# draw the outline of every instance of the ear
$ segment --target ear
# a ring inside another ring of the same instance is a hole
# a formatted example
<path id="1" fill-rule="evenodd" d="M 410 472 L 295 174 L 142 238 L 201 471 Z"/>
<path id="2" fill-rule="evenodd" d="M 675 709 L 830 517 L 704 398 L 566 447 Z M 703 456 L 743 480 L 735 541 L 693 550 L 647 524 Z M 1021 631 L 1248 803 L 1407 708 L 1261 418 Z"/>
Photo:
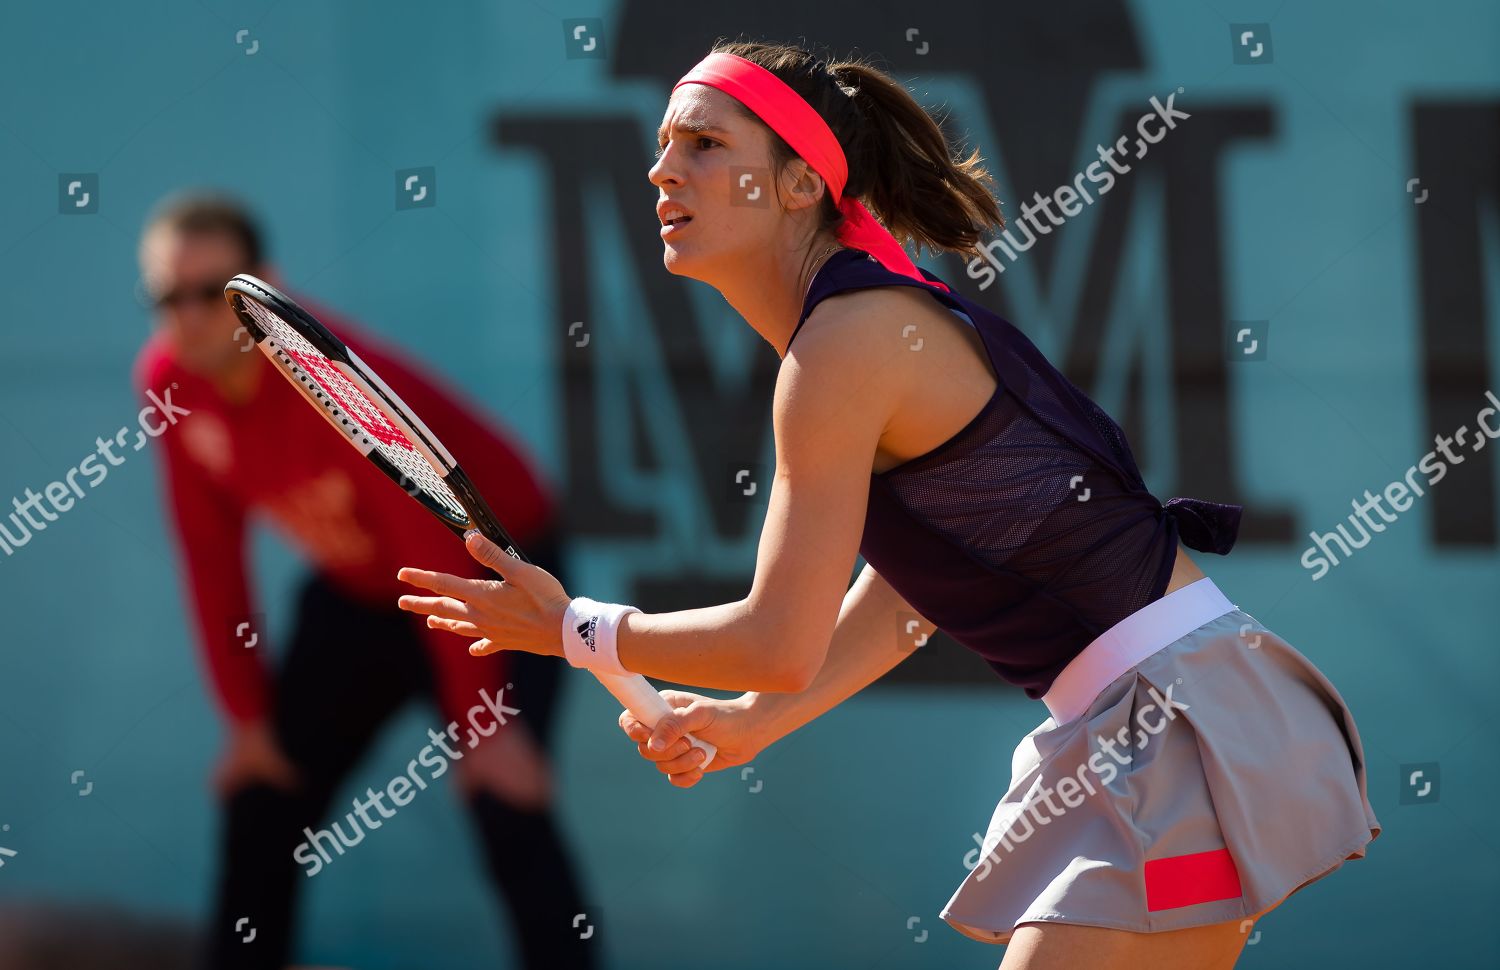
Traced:
<path id="1" fill-rule="evenodd" d="M 788 211 L 797 211 L 817 205 L 826 191 L 826 185 L 822 177 L 810 167 L 804 159 L 799 157 L 791 160 L 782 172 L 782 189 L 781 196 L 783 207 Z"/>

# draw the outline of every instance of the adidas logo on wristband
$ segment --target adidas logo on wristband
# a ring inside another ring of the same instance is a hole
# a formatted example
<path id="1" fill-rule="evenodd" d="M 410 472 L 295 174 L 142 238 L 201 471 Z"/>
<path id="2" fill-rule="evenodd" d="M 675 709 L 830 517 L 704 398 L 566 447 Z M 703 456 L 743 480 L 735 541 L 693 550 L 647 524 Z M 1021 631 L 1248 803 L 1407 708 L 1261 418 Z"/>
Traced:
<path id="1" fill-rule="evenodd" d="M 560 632 L 565 659 L 571 666 L 591 669 L 598 673 L 621 676 L 632 673 L 621 665 L 617 655 L 618 630 L 625 615 L 632 612 L 640 612 L 636 607 L 620 604 L 605 603 L 584 597 L 574 597 L 565 609 Z"/>
<path id="2" fill-rule="evenodd" d="M 598 621 L 598 616 L 592 616 L 577 625 L 576 631 L 591 652 L 596 652 L 596 637 Z"/>

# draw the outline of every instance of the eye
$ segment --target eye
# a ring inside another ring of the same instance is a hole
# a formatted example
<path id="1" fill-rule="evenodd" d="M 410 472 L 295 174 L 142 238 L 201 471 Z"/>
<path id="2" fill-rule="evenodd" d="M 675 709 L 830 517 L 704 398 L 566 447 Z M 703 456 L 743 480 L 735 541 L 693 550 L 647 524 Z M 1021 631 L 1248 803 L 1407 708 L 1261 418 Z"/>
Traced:
<path id="1" fill-rule="evenodd" d="M 707 136 L 699 136 L 693 140 L 699 150 L 707 150 L 720 144 L 714 139 Z M 654 153 L 654 159 L 660 159 L 666 147 L 666 141 L 661 141 Z"/>

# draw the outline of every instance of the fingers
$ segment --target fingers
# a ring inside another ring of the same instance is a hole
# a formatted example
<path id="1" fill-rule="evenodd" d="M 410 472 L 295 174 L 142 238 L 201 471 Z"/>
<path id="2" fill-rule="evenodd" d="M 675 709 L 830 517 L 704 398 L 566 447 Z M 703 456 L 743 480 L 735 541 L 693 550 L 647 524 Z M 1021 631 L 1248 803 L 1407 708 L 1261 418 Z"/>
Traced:
<path id="1" fill-rule="evenodd" d="M 472 557 L 501 576 L 513 585 L 524 586 L 529 578 L 540 572 L 545 572 L 541 568 L 511 556 L 493 542 L 476 530 L 471 530 L 464 535 L 466 548 Z"/>
<path id="2" fill-rule="evenodd" d="M 429 628 L 442 630 L 469 637 L 483 637 L 483 631 L 472 622 L 460 620 L 453 620 L 435 616 L 428 616 L 425 623 Z"/>
<path id="3" fill-rule="evenodd" d="M 683 788 L 689 788 L 696 784 L 703 778 L 704 772 L 700 769 L 696 768 L 690 771 L 679 774 L 668 775 L 668 781 L 676 787 Z"/>
<path id="4" fill-rule="evenodd" d="M 651 732 L 628 708 L 621 712 L 618 720 L 621 728 L 631 740 L 643 743 L 650 739 Z"/>
<path id="5" fill-rule="evenodd" d="M 483 638 L 473 643 L 469 646 L 469 653 L 473 656 L 485 656 L 503 649 L 503 646 L 487 638 Z"/>
<path id="6" fill-rule="evenodd" d="M 463 599 L 470 598 L 478 583 L 484 581 L 464 578 L 450 574 L 407 567 L 403 567 L 398 572 L 397 577 L 400 581 L 447 596 Z"/>
<path id="7" fill-rule="evenodd" d="M 657 767 L 660 772 L 673 776 L 697 770 L 703 762 L 705 755 L 701 748 L 691 747 L 689 751 L 676 757 L 663 761 L 657 762 Z M 701 771 L 697 772 L 701 775 Z"/>
<path id="8" fill-rule="evenodd" d="M 626 709 L 622 711 L 619 717 L 619 726 L 633 741 L 642 742 L 650 740 L 652 729 L 639 720 L 630 710 Z M 662 697 L 675 712 L 680 715 L 688 713 L 693 703 L 701 698 L 697 695 L 675 690 L 667 689 L 659 692 Z"/>
<path id="9" fill-rule="evenodd" d="M 475 529 L 465 533 L 465 545 L 471 556 L 482 564 L 508 578 L 512 569 L 519 570 L 520 561 L 510 556 L 494 543 Z"/>
<path id="10" fill-rule="evenodd" d="M 665 698 L 674 705 L 674 713 L 658 721 L 649 744 L 654 750 L 661 752 L 669 750 L 673 743 L 685 735 L 711 727 L 715 720 L 715 713 L 712 707 L 701 702 L 704 698 L 673 691 L 668 691 L 663 694 L 675 694 L 688 700 L 685 706 L 676 706 L 673 697 Z"/>
<path id="11" fill-rule="evenodd" d="M 619 717 L 619 724 L 630 739 L 636 742 L 638 751 L 643 758 L 655 762 L 667 762 L 687 754 L 694 749 L 687 737 L 679 737 L 657 749 L 651 748 L 648 743 L 653 740 L 655 733 L 629 711 L 625 709 Z"/>
<path id="12" fill-rule="evenodd" d="M 628 710 L 621 712 L 618 720 L 621 728 L 636 744 L 640 756 L 654 763 L 674 787 L 688 788 L 698 783 L 704 775 L 701 766 L 706 757 L 703 749 L 693 746 L 686 735 L 691 729 L 687 720 L 708 722 L 701 709 L 692 707 L 698 696 L 678 691 L 666 690 L 661 692 L 664 698 L 676 708 L 676 715 L 661 719 L 654 732 Z"/>
<path id="13" fill-rule="evenodd" d="M 674 744 L 663 745 L 659 748 L 648 748 L 645 743 L 650 741 L 654 732 L 648 727 L 627 708 L 619 713 L 619 729 L 636 744 L 642 758 L 654 762 L 687 753 L 687 748 L 691 746 L 685 738 L 680 738 Z"/>
<path id="14" fill-rule="evenodd" d="M 648 745 L 649 749 L 656 752 L 665 752 L 687 732 L 678 716 L 669 716 L 661 719 L 657 724 Z"/>
<path id="15" fill-rule="evenodd" d="M 506 584 L 520 590 L 541 602 L 555 604 L 560 601 L 564 606 L 569 598 L 556 577 L 540 566 L 512 557 L 494 543 L 476 531 L 472 530 L 465 535 L 465 544 L 472 557 L 502 576 Z"/>
<path id="16" fill-rule="evenodd" d="M 471 618 L 469 606 L 464 602 L 447 596 L 433 597 L 425 597 L 408 594 L 398 598 L 398 605 L 401 609 L 416 613 L 458 620 L 467 620 Z"/>
<path id="17" fill-rule="evenodd" d="M 664 763 L 687 754 L 694 749 L 687 738 L 682 738 L 661 751 L 653 750 L 644 741 L 636 743 L 638 750 L 642 757 L 653 762 Z"/>

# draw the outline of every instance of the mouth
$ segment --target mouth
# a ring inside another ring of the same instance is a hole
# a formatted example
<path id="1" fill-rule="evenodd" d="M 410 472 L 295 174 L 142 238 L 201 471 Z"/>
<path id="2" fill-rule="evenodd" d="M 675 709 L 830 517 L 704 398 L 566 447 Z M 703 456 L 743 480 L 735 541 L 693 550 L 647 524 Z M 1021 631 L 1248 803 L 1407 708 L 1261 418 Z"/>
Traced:
<path id="1" fill-rule="evenodd" d="M 692 216 L 686 209 L 679 205 L 671 203 L 663 203 L 658 206 L 657 213 L 661 225 L 660 236 L 665 237 L 679 232 L 693 220 Z"/>

